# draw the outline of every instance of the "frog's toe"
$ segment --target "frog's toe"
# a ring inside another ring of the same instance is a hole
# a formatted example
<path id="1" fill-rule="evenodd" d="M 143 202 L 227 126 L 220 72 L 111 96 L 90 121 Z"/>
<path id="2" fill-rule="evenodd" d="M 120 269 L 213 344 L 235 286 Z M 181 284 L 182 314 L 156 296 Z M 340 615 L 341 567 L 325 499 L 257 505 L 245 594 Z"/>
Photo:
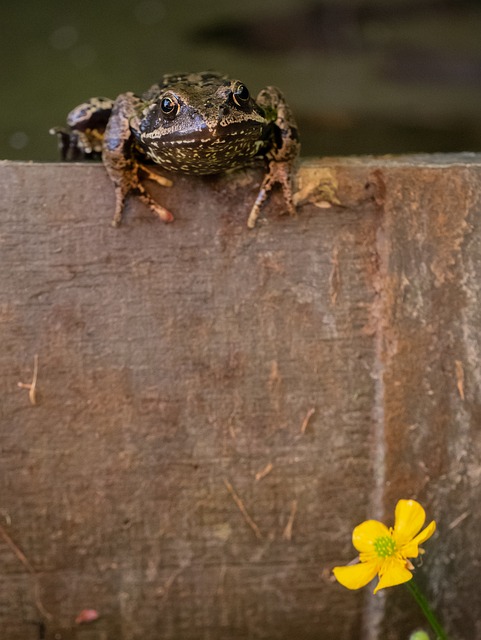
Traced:
<path id="1" fill-rule="evenodd" d="M 154 214 L 155 214 L 163 221 L 167 223 L 171 222 L 175 219 L 172 213 L 164 207 L 151 198 L 151 196 L 145 192 L 140 192 L 138 196 L 140 200 L 146 204 Z"/>
<path id="2" fill-rule="evenodd" d="M 278 183 L 281 186 L 285 201 L 288 213 L 294 217 L 297 215 L 296 209 L 293 200 L 292 169 L 290 164 L 285 162 L 281 163 L 277 162 L 278 163 L 271 163 L 270 171 L 272 178 L 272 184 Z"/>
<path id="3" fill-rule="evenodd" d="M 247 220 L 247 228 L 252 229 L 256 226 L 256 222 L 259 216 L 262 202 L 259 203 L 259 196 L 261 195 L 260 193 L 255 203 L 250 212 L 249 216 Z M 264 194 L 263 201 L 267 196 L 267 194 Z"/>
<path id="4" fill-rule="evenodd" d="M 297 211 L 293 201 L 293 197 L 291 187 L 290 189 L 290 185 L 287 189 L 283 189 L 284 193 L 285 202 L 287 207 L 287 211 L 291 217 L 297 217 Z"/>
<path id="5" fill-rule="evenodd" d="M 115 211 L 114 216 L 112 220 L 112 226 L 117 227 L 121 225 L 122 220 L 125 201 L 128 191 L 120 186 L 116 186 L 115 193 L 116 200 Z"/>
<path id="6" fill-rule="evenodd" d="M 144 173 L 147 179 L 154 181 L 162 186 L 167 187 L 173 187 L 173 182 L 169 179 L 151 170 L 148 166 L 144 165 L 139 165 L 140 170 Z"/>

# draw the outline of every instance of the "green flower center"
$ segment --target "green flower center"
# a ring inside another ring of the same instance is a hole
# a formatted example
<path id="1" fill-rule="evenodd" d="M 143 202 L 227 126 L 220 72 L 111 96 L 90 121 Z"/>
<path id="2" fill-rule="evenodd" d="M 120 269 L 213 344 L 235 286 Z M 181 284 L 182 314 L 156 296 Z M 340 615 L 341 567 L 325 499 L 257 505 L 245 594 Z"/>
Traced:
<path id="1" fill-rule="evenodd" d="M 389 536 L 384 536 L 374 539 L 374 549 L 376 553 L 379 558 L 386 558 L 390 557 L 394 555 L 396 551 L 396 544 L 393 538 Z"/>

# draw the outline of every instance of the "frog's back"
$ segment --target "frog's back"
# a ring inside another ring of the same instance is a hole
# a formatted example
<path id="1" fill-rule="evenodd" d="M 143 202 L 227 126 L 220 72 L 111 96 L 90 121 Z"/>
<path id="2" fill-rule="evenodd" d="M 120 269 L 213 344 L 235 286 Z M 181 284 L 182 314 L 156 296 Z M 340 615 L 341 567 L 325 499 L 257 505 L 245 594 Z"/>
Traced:
<path id="1" fill-rule="evenodd" d="M 169 88 L 173 88 L 178 85 L 189 87 L 209 87 L 228 86 L 230 82 L 227 75 L 224 75 L 217 72 L 204 72 L 188 73 L 180 72 L 182 73 L 165 74 L 159 82 L 153 85 L 146 91 L 142 95 L 142 99 L 146 101 L 154 100 L 163 91 Z"/>

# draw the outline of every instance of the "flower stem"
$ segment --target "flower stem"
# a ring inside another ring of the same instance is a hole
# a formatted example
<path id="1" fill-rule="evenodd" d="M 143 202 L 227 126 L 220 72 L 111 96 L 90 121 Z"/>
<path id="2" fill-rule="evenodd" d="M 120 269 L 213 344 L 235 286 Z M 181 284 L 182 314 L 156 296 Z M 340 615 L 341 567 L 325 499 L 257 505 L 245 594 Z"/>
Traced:
<path id="1" fill-rule="evenodd" d="M 433 631 L 435 632 L 437 640 L 449 640 L 441 624 L 434 613 L 422 592 L 412 578 L 409 582 L 405 583 L 407 588 L 423 612 Z"/>

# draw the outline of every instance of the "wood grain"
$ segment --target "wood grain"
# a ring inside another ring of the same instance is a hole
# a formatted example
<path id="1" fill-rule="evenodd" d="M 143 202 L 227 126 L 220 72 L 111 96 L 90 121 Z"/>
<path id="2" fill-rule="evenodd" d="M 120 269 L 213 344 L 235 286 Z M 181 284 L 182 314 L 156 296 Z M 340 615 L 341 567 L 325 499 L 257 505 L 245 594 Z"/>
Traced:
<path id="1" fill-rule="evenodd" d="M 123 227 L 111 228 L 114 192 L 101 165 L 0 163 L 0 444 L 0 524 L 34 570 L 27 571 L 11 548 L 0 541 L 0 627 L 6 640 L 39 640 L 39 622 L 45 625 L 45 637 L 78 640 L 202 639 L 356 639 L 368 627 L 372 638 L 400 638 L 418 622 L 417 612 L 394 592 L 386 605 L 378 597 L 375 612 L 368 592 L 347 592 L 328 578 L 331 566 L 352 560 L 351 528 L 368 517 L 389 519 L 398 497 L 418 497 L 440 524 L 421 571 L 431 596 L 460 638 L 477 637 L 480 614 L 475 566 L 481 559 L 474 532 L 478 527 L 480 436 L 480 213 L 481 156 L 305 160 L 299 168 L 299 216 L 277 216 L 283 205 L 275 193 L 257 229 L 248 231 L 245 222 L 262 175 L 254 170 L 211 179 L 179 178 L 171 190 L 152 185 L 152 192 L 177 218 L 166 226 L 131 198 Z M 99 611 L 99 620 L 76 626 L 75 617 L 86 608 Z M 24 385 L 32 381 L 35 356 L 38 364 L 34 406 Z M 326 208 L 322 197 L 334 186 L 339 204 Z"/>

